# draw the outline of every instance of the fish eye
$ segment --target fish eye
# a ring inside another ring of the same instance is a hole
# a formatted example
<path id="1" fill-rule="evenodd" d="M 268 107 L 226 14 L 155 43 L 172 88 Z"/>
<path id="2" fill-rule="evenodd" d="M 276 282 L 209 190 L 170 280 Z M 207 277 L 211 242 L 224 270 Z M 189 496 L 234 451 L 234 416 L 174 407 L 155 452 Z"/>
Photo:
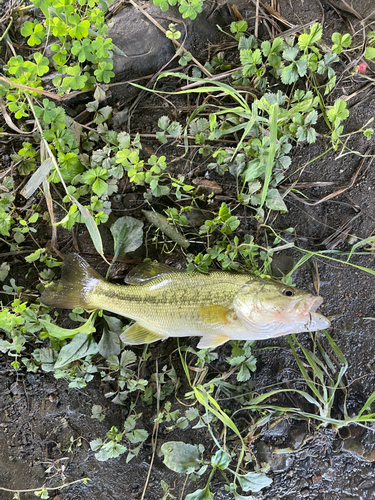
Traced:
<path id="1" fill-rule="evenodd" d="M 288 297 L 291 297 L 295 295 L 295 291 L 291 289 L 287 288 L 285 288 L 282 290 L 282 294 Z"/>

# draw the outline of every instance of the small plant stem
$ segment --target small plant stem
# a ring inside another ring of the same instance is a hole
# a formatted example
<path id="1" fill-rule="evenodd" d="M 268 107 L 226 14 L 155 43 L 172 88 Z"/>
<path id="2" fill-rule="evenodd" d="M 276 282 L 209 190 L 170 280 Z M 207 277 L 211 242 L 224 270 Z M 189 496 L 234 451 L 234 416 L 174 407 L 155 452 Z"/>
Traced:
<path id="1" fill-rule="evenodd" d="M 84 479 L 79 479 L 69 483 L 54 487 L 43 487 L 32 489 L 16 489 L 16 490 L 4 488 L 5 487 L 0 487 L 0 490 L 9 492 L 18 493 L 36 492 L 45 490 L 50 491 L 59 490 L 67 487 L 77 483 L 83 482 L 85 483 L 91 480 L 88 478 L 82 478 Z"/>
<path id="2" fill-rule="evenodd" d="M 140 500 L 144 500 L 150 477 L 156 452 L 157 439 L 158 435 L 159 422 L 157 419 L 154 425 L 152 439 L 152 444 L 153 452 L 145 484 L 143 490 L 142 495 Z M 156 380 L 157 410 L 156 412 L 158 417 L 160 411 L 160 390 L 161 392 L 160 385 L 158 375 L 158 360 L 156 357 Z"/>
<path id="3" fill-rule="evenodd" d="M 11 18 L 9 23 L 6 29 L 3 34 L 0 38 L 0 43 L 3 39 L 7 34 L 7 33 L 12 25 L 13 21 L 13 18 Z"/>

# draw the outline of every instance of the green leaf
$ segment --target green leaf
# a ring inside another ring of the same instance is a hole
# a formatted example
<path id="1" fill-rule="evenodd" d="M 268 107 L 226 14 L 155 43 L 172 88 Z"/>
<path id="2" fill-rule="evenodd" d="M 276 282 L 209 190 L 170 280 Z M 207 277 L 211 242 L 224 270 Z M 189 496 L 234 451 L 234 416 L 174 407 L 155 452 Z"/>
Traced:
<path id="1" fill-rule="evenodd" d="M 107 359 L 110 355 L 119 355 L 121 351 L 121 343 L 119 338 L 119 334 L 115 332 L 110 330 L 106 323 L 103 328 L 103 333 L 101 339 L 99 343 L 99 352 L 103 357 Z"/>
<path id="2" fill-rule="evenodd" d="M 106 60 L 99 62 L 98 69 L 94 71 L 94 73 L 96 77 L 99 82 L 109 83 L 111 79 L 115 76 L 115 73 L 112 71 L 113 67 L 113 63 L 107 60 Z"/>
<path id="3" fill-rule="evenodd" d="M 4 281 L 7 277 L 9 273 L 10 267 L 10 266 L 7 262 L 3 262 L 0 266 L 0 281 Z"/>
<path id="4" fill-rule="evenodd" d="M 127 451 L 127 447 L 122 445 L 115 441 L 111 440 L 104 444 L 98 453 L 95 454 L 95 458 L 100 461 L 105 461 L 111 458 L 116 458 Z"/>
<path id="5" fill-rule="evenodd" d="M 46 178 L 50 171 L 53 165 L 52 159 L 48 157 L 34 173 L 29 180 L 26 185 L 21 192 L 21 193 L 26 199 L 30 198 Z"/>
<path id="6" fill-rule="evenodd" d="M 343 47 L 347 48 L 351 45 L 352 41 L 352 39 L 351 35 L 347 33 L 348 34 L 343 35 L 342 39 L 341 44 Z"/>
<path id="7" fill-rule="evenodd" d="M 82 205 L 75 199 L 71 196 L 80 212 L 88 231 L 89 231 L 91 238 L 97 251 L 102 257 L 105 261 L 103 250 L 103 245 L 100 233 L 94 218 L 87 208 Z"/>
<path id="8" fill-rule="evenodd" d="M 199 489 L 192 493 L 187 495 L 184 500 L 210 500 L 214 497 L 213 493 L 210 492 L 209 488 L 209 484 L 203 489 Z"/>
<path id="9" fill-rule="evenodd" d="M 97 353 L 99 349 L 98 345 L 95 341 L 92 335 L 88 335 L 84 333 L 80 333 L 75 336 L 71 342 L 63 347 L 60 352 L 57 360 L 54 366 L 54 370 L 60 369 L 76 360 L 81 359 L 89 355 L 92 355 Z"/>
<path id="10" fill-rule="evenodd" d="M 168 0 L 153 0 L 153 4 L 160 7 L 160 9 L 164 12 L 168 10 L 169 9 L 169 5 Z"/>
<path id="11" fill-rule="evenodd" d="M 276 152 L 277 134 L 277 124 L 279 109 L 278 104 L 273 104 L 270 108 L 270 143 L 267 161 L 264 183 L 261 195 L 261 199 L 259 211 L 262 208 L 267 196 L 268 189 L 271 178 L 274 161 Z"/>
<path id="12" fill-rule="evenodd" d="M 63 79 L 62 85 L 65 87 L 70 88 L 74 90 L 79 90 L 84 88 L 87 80 L 87 76 L 83 75 L 81 75 L 81 70 L 79 65 L 75 65 L 77 66 L 68 67 L 66 71 L 69 75 L 73 75 L 72 76 L 66 77 Z"/>
<path id="13" fill-rule="evenodd" d="M 143 241 L 143 222 L 129 216 L 125 216 L 120 218 L 112 225 L 110 229 L 114 239 L 114 255 L 113 262 L 115 262 L 119 256 L 135 250 L 141 246 Z"/>
<path id="14" fill-rule="evenodd" d="M 297 45 L 296 46 L 285 49 L 282 54 L 283 58 L 288 61 L 295 61 L 296 58 L 298 54 L 299 50 L 299 49 Z"/>
<path id="15" fill-rule="evenodd" d="M 301 57 L 300 59 L 295 62 L 299 76 L 303 77 L 304 76 L 305 76 L 307 71 L 308 61 L 306 57 Z"/>
<path id="16" fill-rule="evenodd" d="M 134 444 L 139 443 L 144 441 L 148 438 L 149 434 L 146 430 L 142 429 L 136 429 L 126 434 L 126 436 L 132 444 Z"/>
<path id="17" fill-rule="evenodd" d="M 137 357 L 133 351 L 129 350 L 124 350 L 121 355 L 121 357 L 120 364 L 122 368 L 124 368 L 130 365 L 135 363 L 137 361 Z"/>
<path id="18" fill-rule="evenodd" d="M 29 46 L 39 45 L 43 41 L 46 36 L 46 33 L 43 26 L 36 20 L 34 22 L 26 21 L 25 22 L 21 30 L 21 34 L 26 37 L 29 36 L 29 38 L 27 42 Z"/>
<path id="19" fill-rule="evenodd" d="M 103 444 L 103 440 L 100 438 L 98 438 L 90 442 L 90 447 L 92 451 L 95 451 L 99 449 Z"/>
<path id="20" fill-rule="evenodd" d="M 212 467 L 216 467 L 220 469 L 220 470 L 224 470 L 228 468 L 231 459 L 230 455 L 226 453 L 222 450 L 218 450 L 215 454 L 211 459 L 211 463 Z"/>
<path id="21" fill-rule="evenodd" d="M 346 101 L 342 99 L 337 99 L 333 107 L 327 111 L 327 116 L 330 121 L 335 123 L 335 127 L 337 127 L 339 123 L 349 117 L 349 110 L 346 109 L 347 105 Z"/>
<path id="22" fill-rule="evenodd" d="M 322 27 L 320 23 L 316 23 L 311 26 L 310 33 L 308 34 L 305 33 L 299 36 L 298 41 L 299 47 L 300 45 L 301 50 L 305 51 L 308 47 L 320 41 L 322 36 Z"/>
<path id="23" fill-rule="evenodd" d="M 39 320 L 40 322 L 48 332 L 49 336 L 57 338 L 60 340 L 62 340 L 73 337 L 81 333 L 88 335 L 96 331 L 96 329 L 93 324 L 93 312 L 87 321 L 81 326 L 74 329 L 66 329 L 59 327 L 59 326 L 49 322 L 42 319 Z"/>
<path id="24" fill-rule="evenodd" d="M 282 211 L 283 212 L 287 212 L 288 210 L 278 190 L 276 189 L 270 189 L 267 194 L 265 203 L 268 208 L 274 210 Z"/>
<path id="25" fill-rule="evenodd" d="M 286 85 L 292 84 L 293 83 L 297 81 L 299 76 L 296 64 L 295 62 L 294 62 L 284 68 L 281 74 L 281 81 Z"/>
<path id="26" fill-rule="evenodd" d="M 45 57 L 40 53 L 34 53 L 34 58 L 36 62 L 36 71 L 38 76 L 42 76 L 47 73 L 49 72 L 49 61 L 47 57 Z"/>
<path id="27" fill-rule="evenodd" d="M 92 48 L 92 44 L 91 40 L 87 39 L 83 39 L 82 43 L 78 40 L 73 40 L 73 45 L 71 49 L 72 54 L 78 56 L 78 61 L 82 63 L 86 61 L 95 62 L 96 58 L 93 53 Z"/>
<path id="28" fill-rule="evenodd" d="M 375 48 L 373 47 L 367 47 L 365 53 L 364 52 L 364 57 L 369 60 L 374 59 L 375 57 Z"/>
<path id="29" fill-rule="evenodd" d="M 173 441 L 162 444 L 161 450 L 164 456 L 164 464 L 170 469 L 176 472 L 183 473 L 192 473 L 201 463 L 198 450 L 195 446 L 181 442 Z"/>
<path id="30" fill-rule="evenodd" d="M 110 55 L 109 50 L 113 48 L 112 39 L 108 38 L 104 40 L 102 36 L 95 38 L 95 40 L 91 42 L 92 48 L 95 52 L 96 56 L 100 59 L 104 59 L 109 57 Z"/>
<path id="31" fill-rule="evenodd" d="M 80 15 L 76 13 L 74 14 L 69 16 L 68 19 L 70 26 L 72 26 L 68 31 L 70 36 L 78 40 L 87 37 L 89 32 L 88 29 L 90 26 L 90 21 L 86 20 L 81 21 Z"/>
<path id="32" fill-rule="evenodd" d="M 262 489 L 269 486 L 273 481 L 265 475 L 252 472 L 250 472 L 245 475 L 237 475 L 239 482 L 241 487 L 245 492 L 250 491 L 254 493 L 258 492 Z"/>

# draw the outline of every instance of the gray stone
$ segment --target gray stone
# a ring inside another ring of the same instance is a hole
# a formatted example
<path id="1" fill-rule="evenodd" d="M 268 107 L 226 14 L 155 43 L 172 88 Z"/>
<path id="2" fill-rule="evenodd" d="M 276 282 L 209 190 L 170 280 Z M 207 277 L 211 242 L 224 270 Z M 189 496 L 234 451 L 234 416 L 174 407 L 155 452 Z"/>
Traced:
<path id="1" fill-rule="evenodd" d="M 108 36 L 112 38 L 114 44 L 125 53 L 127 57 L 122 56 L 115 53 L 113 57 L 115 77 L 117 81 L 133 79 L 142 76 L 153 74 L 160 70 L 163 66 L 169 62 L 176 52 L 176 47 L 172 41 L 166 38 L 165 34 L 150 21 L 142 12 L 130 5 L 126 5 L 119 13 L 115 15 L 108 31 Z M 181 32 L 180 43 L 184 42 L 185 34 L 184 24 L 188 33 L 184 46 L 187 50 L 210 43 L 215 43 L 222 36 L 216 26 L 230 23 L 234 19 L 230 18 L 228 8 L 224 5 L 213 11 L 213 7 L 211 3 L 205 5 L 202 12 L 195 20 L 183 19 L 177 7 L 172 7 L 165 13 L 159 7 L 152 5 L 142 10 L 149 14 L 161 25 L 166 29 L 172 21 L 171 18 L 182 21 L 183 23 L 175 22 L 175 29 Z M 178 66 L 179 55 L 171 65 Z"/>

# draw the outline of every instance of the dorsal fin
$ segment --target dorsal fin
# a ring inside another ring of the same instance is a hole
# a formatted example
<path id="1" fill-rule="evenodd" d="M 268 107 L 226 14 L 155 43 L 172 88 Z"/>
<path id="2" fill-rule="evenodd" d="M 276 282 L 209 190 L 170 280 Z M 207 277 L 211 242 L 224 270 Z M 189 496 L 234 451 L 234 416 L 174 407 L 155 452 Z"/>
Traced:
<path id="1" fill-rule="evenodd" d="M 149 281 L 161 276 L 173 273 L 179 273 L 180 271 L 165 264 L 159 263 L 150 262 L 146 262 L 138 265 L 131 270 L 125 278 L 125 282 L 130 285 L 146 285 Z"/>

